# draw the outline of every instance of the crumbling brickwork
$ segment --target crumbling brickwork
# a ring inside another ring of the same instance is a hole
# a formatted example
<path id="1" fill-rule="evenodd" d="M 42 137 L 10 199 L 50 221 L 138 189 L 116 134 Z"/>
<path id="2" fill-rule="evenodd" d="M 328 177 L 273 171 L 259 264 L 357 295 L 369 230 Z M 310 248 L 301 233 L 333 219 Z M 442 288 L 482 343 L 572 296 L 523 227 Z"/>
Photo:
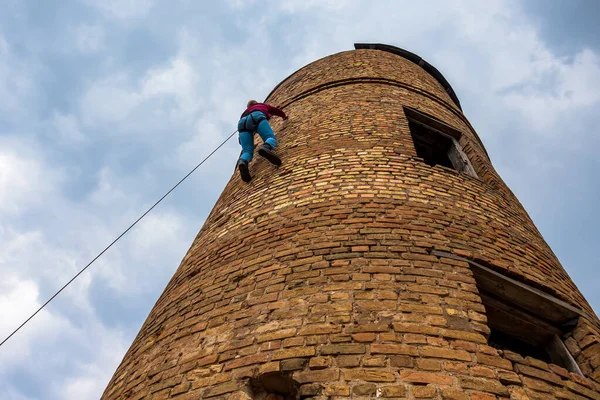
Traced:
<path id="1" fill-rule="evenodd" d="M 248 185 L 234 174 L 172 279 L 151 312 L 104 393 L 103 399 L 329 399 L 356 398 L 477 400 L 506 399 L 600 399 L 599 321 L 541 236 L 521 205 L 496 173 L 477 134 L 440 84 L 419 66 L 395 54 L 374 50 L 357 50 L 332 55 L 302 68 L 279 85 L 267 101 L 284 106 L 291 119 L 286 125 L 273 121 L 283 165 L 277 169 L 258 157 L 250 167 L 256 178 Z M 502 273 L 550 294 L 589 315 L 564 340 L 586 377 L 539 360 L 488 346 L 487 314 L 468 262 L 433 255 L 433 249 L 481 262 Z M 403 106 L 419 110 L 463 132 L 460 142 L 479 178 L 471 177 L 442 166 L 430 167 L 417 157 Z M 296 385 L 289 393 L 271 388 L 282 382 Z"/>

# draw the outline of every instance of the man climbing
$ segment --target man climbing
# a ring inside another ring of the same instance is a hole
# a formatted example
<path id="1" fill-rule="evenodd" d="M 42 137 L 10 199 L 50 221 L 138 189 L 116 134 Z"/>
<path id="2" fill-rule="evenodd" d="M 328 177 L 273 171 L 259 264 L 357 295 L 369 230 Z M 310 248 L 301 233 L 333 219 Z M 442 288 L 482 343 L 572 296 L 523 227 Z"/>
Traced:
<path id="1" fill-rule="evenodd" d="M 247 104 L 246 110 L 242 113 L 241 118 L 238 123 L 239 141 L 242 148 L 242 153 L 237 164 L 242 180 L 249 183 L 252 178 L 249 171 L 249 162 L 253 159 L 254 145 L 254 131 L 259 134 L 264 143 L 260 148 L 258 153 L 272 163 L 277 166 L 281 165 L 281 159 L 272 151 L 277 145 L 277 141 L 268 121 L 273 114 L 281 117 L 285 120 L 289 119 L 284 112 L 278 108 L 270 105 L 258 102 L 254 100 L 250 100 Z"/>

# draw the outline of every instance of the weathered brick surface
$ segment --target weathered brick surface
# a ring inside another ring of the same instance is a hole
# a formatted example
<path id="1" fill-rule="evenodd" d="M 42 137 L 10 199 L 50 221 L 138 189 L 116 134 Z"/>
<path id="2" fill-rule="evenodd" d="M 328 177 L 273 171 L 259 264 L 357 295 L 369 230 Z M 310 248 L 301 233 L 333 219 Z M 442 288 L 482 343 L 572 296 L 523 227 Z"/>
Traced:
<path id="1" fill-rule="evenodd" d="M 236 174 L 232 177 L 178 269 L 154 307 L 104 393 L 103 399 L 252 399 L 248 379 L 269 373 L 282 373 L 296 380 L 302 397 L 317 399 L 365 398 L 503 399 L 600 399 L 600 334 L 597 322 L 583 320 L 565 341 L 587 377 L 509 352 L 500 352 L 486 345 L 486 315 L 468 263 L 430 255 L 436 249 L 479 261 L 535 286 L 595 316 L 519 203 L 495 172 L 475 131 L 441 86 L 421 68 L 396 55 L 370 49 L 340 53 L 308 65 L 285 80 L 271 95 L 270 102 L 284 106 L 291 117 L 286 126 L 273 119 L 283 163 L 277 170 L 259 157 L 250 166 L 255 179 L 244 185 Z M 474 179 L 443 167 L 429 167 L 417 158 L 402 105 L 419 109 L 462 131 L 461 143 L 479 177 Z"/>

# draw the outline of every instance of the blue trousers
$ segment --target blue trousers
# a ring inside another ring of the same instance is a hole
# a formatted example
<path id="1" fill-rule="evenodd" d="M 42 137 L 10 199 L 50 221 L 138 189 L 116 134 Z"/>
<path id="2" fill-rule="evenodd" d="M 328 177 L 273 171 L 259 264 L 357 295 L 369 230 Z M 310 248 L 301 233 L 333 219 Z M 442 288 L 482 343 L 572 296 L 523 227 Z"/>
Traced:
<path id="1" fill-rule="evenodd" d="M 253 159 L 254 147 L 254 132 L 257 132 L 263 141 L 268 144 L 273 148 L 277 147 L 277 142 L 274 133 L 267 120 L 265 114 L 259 111 L 255 111 L 239 120 L 238 125 L 239 139 L 242 149 L 242 153 L 241 158 L 249 162 Z"/>

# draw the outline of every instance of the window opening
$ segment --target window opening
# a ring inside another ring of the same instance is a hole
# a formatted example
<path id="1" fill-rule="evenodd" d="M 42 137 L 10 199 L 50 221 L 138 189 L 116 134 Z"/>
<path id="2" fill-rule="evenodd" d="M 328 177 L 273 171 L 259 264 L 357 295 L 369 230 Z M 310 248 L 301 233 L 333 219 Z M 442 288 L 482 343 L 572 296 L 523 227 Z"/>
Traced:
<path id="1" fill-rule="evenodd" d="M 255 400 L 296 400 L 298 397 L 298 384 L 290 377 L 280 372 L 273 372 L 264 374 L 256 378 L 252 378 L 249 383 L 250 383 L 252 391 L 252 398 Z"/>
<path id="2" fill-rule="evenodd" d="M 430 129 L 424 125 L 409 121 L 409 126 L 417 154 L 417 156 L 424 159 L 425 163 L 431 166 L 442 165 L 448 168 L 457 169 L 452 162 L 449 155 L 453 147 L 452 139 L 439 134 Z"/>
<path id="3" fill-rule="evenodd" d="M 468 262 L 471 267 L 481 299 L 486 311 L 487 323 L 491 333 L 487 340 L 489 345 L 500 350 L 509 350 L 525 357 L 529 356 L 533 358 L 558 365 L 570 371 L 583 375 L 579 367 L 561 338 L 570 332 L 580 316 L 587 317 L 584 312 L 557 298 L 525 283 L 504 275 L 488 264 L 484 265 L 482 261 L 474 261 L 449 253 L 435 250 L 431 253 L 439 257 L 446 257 Z"/>
<path id="4" fill-rule="evenodd" d="M 404 111 L 409 123 L 409 127 L 417 155 L 419 157 L 423 159 L 425 163 L 431 166 L 440 165 L 474 177 L 478 177 L 458 141 L 462 135 L 460 131 L 434 118 L 413 109 L 405 107 Z"/>
<path id="5" fill-rule="evenodd" d="M 551 360 L 546 351 L 536 346 L 521 340 L 513 336 L 504 333 L 496 329 L 491 329 L 491 333 L 488 339 L 488 344 L 493 347 L 499 350 L 508 350 L 521 355 L 521 356 L 525 357 L 529 356 L 551 364 Z"/>
<path id="6" fill-rule="evenodd" d="M 553 344 L 555 340 L 559 340 L 563 333 L 560 326 L 555 326 L 540 315 L 534 315 L 524 310 L 517 299 L 510 300 L 500 299 L 486 291 L 478 285 L 483 304 L 486 310 L 487 322 L 491 332 L 487 344 L 498 349 L 512 351 L 524 357 L 528 356 L 549 363 L 554 363 L 574 372 L 573 367 L 566 361 L 568 354 L 563 354 L 566 348 L 556 348 Z"/>

